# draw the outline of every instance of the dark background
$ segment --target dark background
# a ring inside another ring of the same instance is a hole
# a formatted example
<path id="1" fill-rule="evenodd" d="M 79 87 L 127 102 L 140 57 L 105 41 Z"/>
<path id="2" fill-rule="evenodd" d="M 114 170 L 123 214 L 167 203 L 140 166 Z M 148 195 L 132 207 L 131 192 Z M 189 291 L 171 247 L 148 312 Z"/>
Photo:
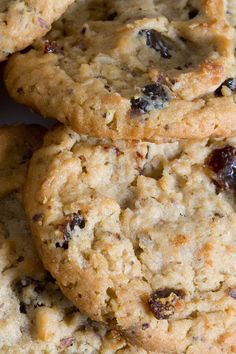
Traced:
<path id="1" fill-rule="evenodd" d="M 7 124 L 25 123 L 28 124 L 39 124 L 48 127 L 52 126 L 55 122 L 55 121 L 42 118 L 37 114 L 32 111 L 28 108 L 14 102 L 8 95 L 4 86 L 3 79 L 3 75 L 4 63 L 1 63 L 0 66 L 0 125 Z"/>

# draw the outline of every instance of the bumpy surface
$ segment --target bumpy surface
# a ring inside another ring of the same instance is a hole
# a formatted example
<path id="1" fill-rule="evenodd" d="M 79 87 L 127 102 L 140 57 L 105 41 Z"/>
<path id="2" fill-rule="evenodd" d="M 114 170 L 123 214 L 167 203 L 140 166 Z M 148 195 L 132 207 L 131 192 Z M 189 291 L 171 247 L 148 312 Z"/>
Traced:
<path id="1" fill-rule="evenodd" d="M 52 354 L 61 353 L 94 354 L 98 353 L 105 354 L 129 354 L 133 353 L 148 354 L 142 350 L 128 345 L 118 335 L 91 321 L 80 313 L 61 293 L 53 278 L 42 267 L 32 243 L 31 237 L 26 224 L 24 212 L 18 195 L 13 194 L 0 201 L 0 323 L 0 352 L 12 354 L 25 353 L 36 354 L 43 353 Z"/>
<path id="2" fill-rule="evenodd" d="M 229 18 L 231 24 L 235 27 L 236 25 L 236 1 L 234 0 L 225 0 L 225 3 L 227 14 Z"/>
<path id="3" fill-rule="evenodd" d="M 15 126 L 0 126 L 0 197 L 1 197 L 12 191 L 20 189 L 23 185 L 29 160 L 33 152 L 40 147 L 45 130 L 43 127 L 32 125 L 17 125 Z"/>
<path id="4" fill-rule="evenodd" d="M 6 84 L 11 95 L 20 102 L 30 106 L 39 111 L 45 116 L 53 117 L 70 126 L 77 132 L 98 137 L 133 139 L 155 140 L 158 136 L 170 138 L 195 138 L 213 136 L 227 136 L 236 130 L 236 107 L 234 93 L 230 88 L 218 89 L 226 79 L 235 77 L 233 49 L 233 30 L 228 24 L 223 0 L 179 1 L 154 0 L 142 1 L 133 0 L 123 1 L 113 0 L 108 2 L 89 0 L 75 2 L 60 21 L 56 23 L 48 36 L 35 44 L 34 49 L 25 54 L 20 54 L 13 57 L 6 68 Z"/>
<path id="5" fill-rule="evenodd" d="M 59 17 L 74 0 L 62 0 L 58 1 L 54 0 L 24 0 L 26 1 L 18 0 L 0 0 L 0 61 L 6 59 L 8 55 L 29 45 L 37 38 L 45 34 L 50 30 L 52 22 L 59 18 Z"/>
<path id="6" fill-rule="evenodd" d="M 218 141 L 194 141 L 160 144 L 102 140 L 80 136 L 65 127 L 59 127 L 46 136 L 44 146 L 34 154 L 30 165 L 25 197 L 26 208 L 33 234 L 45 266 L 57 280 L 62 290 L 80 310 L 95 320 L 108 324 L 117 329 L 133 343 L 138 344 L 147 350 L 180 353 L 236 353 L 236 220 L 234 194 L 236 190 L 235 168 L 236 164 L 236 140 Z"/>

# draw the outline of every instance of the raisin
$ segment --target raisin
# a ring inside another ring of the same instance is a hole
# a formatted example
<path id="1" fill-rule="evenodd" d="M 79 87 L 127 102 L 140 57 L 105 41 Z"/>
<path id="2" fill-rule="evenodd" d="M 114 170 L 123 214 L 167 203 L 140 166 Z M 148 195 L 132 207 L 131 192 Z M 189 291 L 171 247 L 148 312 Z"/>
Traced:
<path id="1" fill-rule="evenodd" d="M 150 297 L 148 302 L 150 309 L 154 315 L 158 320 L 167 319 L 168 319 L 174 315 L 175 309 L 175 305 L 179 299 L 183 299 L 185 296 L 185 292 L 182 290 L 178 290 L 167 288 L 165 289 L 158 290 L 153 292 Z"/>
<path id="2" fill-rule="evenodd" d="M 188 16 L 189 14 L 189 19 L 192 19 L 196 17 L 197 15 L 198 17 L 199 11 L 199 10 L 195 8 L 194 8 L 190 10 Z"/>
<path id="3" fill-rule="evenodd" d="M 229 296 L 235 300 L 236 300 L 236 289 L 230 289 L 229 292 Z"/>
<path id="4" fill-rule="evenodd" d="M 160 109 L 164 108 L 166 104 L 169 100 L 170 99 L 169 94 L 164 86 L 160 84 L 154 83 L 155 84 L 150 84 L 145 86 L 141 89 L 142 97 L 136 98 L 131 98 L 131 108 L 133 113 L 139 113 L 143 114 L 148 112 L 154 109 Z"/>
<path id="5" fill-rule="evenodd" d="M 133 113 L 141 113 L 143 114 L 149 112 L 148 105 L 148 101 L 142 98 L 133 98 L 135 97 L 131 98 L 131 108 Z"/>
<path id="6" fill-rule="evenodd" d="M 57 248 L 64 248 L 62 249 L 67 250 L 69 246 L 68 243 L 68 241 L 63 241 L 62 243 L 58 242 L 57 241 L 55 245 L 56 247 Z"/>
<path id="7" fill-rule="evenodd" d="M 148 323 L 143 323 L 142 325 L 142 329 L 145 330 L 149 328 L 150 326 L 150 324 Z"/>
<path id="8" fill-rule="evenodd" d="M 45 55 L 47 53 L 53 53 L 57 54 L 61 52 L 61 48 L 59 46 L 56 41 L 50 41 L 46 40 L 45 43 L 44 47 L 44 51 Z"/>
<path id="9" fill-rule="evenodd" d="M 236 78 L 230 78 L 226 80 L 217 88 L 215 92 L 216 96 L 223 96 L 222 91 L 223 86 L 225 86 L 229 88 L 232 92 L 236 92 Z"/>
<path id="10" fill-rule="evenodd" d="M 85 220 L 80 211 L 77 212 L 72 214 L 67 217 L 67 221 L 62 225 L 59 225 L 59 227 L 63 233 L 63 242 L 56 242 L 55 246 L 57 247 L 55 248 L 62 248 L 66 250 L 68 249 L 69 245 L 69 240 L 71 240 L 72 236 L 72 232 L 74 231 L 75 227 L 80 227 L 78 228 L 83 229 L 85 226 Z"/>
<path id="11" fill-rule="evenodd" d="M 214 172 L 213 178 L 216 184 L 221 188 L 227 190 L 236 191 L 236 150 L 233 146 L 227 145 L 223 148 L 214 150 L 208 159 L 207 164 L 210 169 Z"/>
<path id="12" fill-rule="evenodd" d="M 85 221 L 83 217 L 80 212 L 79 210 L 77 214 L 73 214 L 73 218 L 72 219 L 69 223 L 69 224 L 71 231 L 73 231 L 77 225 L 80 229 L 83 229 L 85 226 Z"/>
<path id="13" fill-rule="evenodd" d="M 139 31 L 139 35 L 144 36 L 145 34 L 146 38 L 146 45 L 151 48 L 160 53 L 161 57 L 165 59 L 169 59 L 172 57 L 169 51 L 170 51 L 170 48 L 168 48 L 163 37 L 165 37 L 154 29 L 144 29 Z"/>
<path id="14" fill-rule="evenodd" d="M 43 217 L 43 213 L 38 213 L 40 214 L 35 214 L 32 218 L 32 220 L 33 222 L 37 222 L 41 220 Z"/>
<path id="15" fill-rule="evenodd" d="M 152 100 L 155 101 L 160 99 L 164 102 L 168 101 L 169 97 L 168 93 L 167 92 L 162 85 L 156 84 L 149 84 L 151 85 L 147 85 L 144 87 L 142 89 L 143 94 L 148 97 Z"/>

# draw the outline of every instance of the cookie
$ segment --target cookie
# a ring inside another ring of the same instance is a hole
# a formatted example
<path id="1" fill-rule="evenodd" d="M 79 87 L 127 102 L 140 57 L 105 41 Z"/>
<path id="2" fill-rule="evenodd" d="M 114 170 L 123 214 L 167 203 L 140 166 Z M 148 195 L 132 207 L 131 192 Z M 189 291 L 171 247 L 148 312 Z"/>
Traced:
<path id="1" fill-rule="evenodd" d="M 20 353 L 49 353 L 76 353 L 81 354 L 112 353 L 123 354 L 130 353 L 147 354 L 144 350 L 130 346 L 113 331 L 109 331 L 104 327 L 90 320 L 79 312 L 61 293 L 54 279 L 44 269 L 33 246 L 32 240 L 26 222 L 19 195 L 11 194 L 4 199 L 0 200 L 0 318 L 0 353 Z"/>
<path id="2" fill-rule="evenodd" d="M 230 23 L 235 27 L 236 27 L 236 1 L 234 0 L 227 0 L 226 2 L 226 6 L 227 12 L 229 19 Z"/>
<path id="3" fill-rule="evenodd" d="M 44 39 L 35 43 L 34 48 L 27 53 L 14 56 L 9 62 L 5 72 L 6 85 L 11 96 L 19 102 L 27 105 L 40 112 L 43 116 L 56 118 L 79 133 L 98 137 L 116 139 L 141 139 L 155 142 L 159 137 L 173 139 L 180 138 L 203 138 L 211 136 L 228 136 L 235 132 L 236 120 L 235 85 L 229 85 L 227 80 L 236 78 L 235 66 L 233 30 L 228 23 L 223 0 L 211 1 L 207 0 L 197 1 L 139 1 L 135 0 L 121 1 L 114 0 L 107 2 L 90 0 L 75 2 Z"/>
<path id="4" fill-rule="evenodd" d="M 62 13 L 67 9 L 67 6 L 71 4 L 74 0 L 62 0 L 58 1 L 54 0 L 49 1 L 45 0 L 33 0 L 29 1 L 13 0 L 0 0 L 0 61 L 5 60 L 9 54 L 11 54 L 28 46 L 36 39 L 46 34 L 50 30 L 52 22 L 59 18 Z"/>
<path id="5" fill-rule="evenodd" d="M 175 353 L 232 353 L 236 351 L 236 280 L 235 276 L 236 258 L 236 222 L 234 193 L 236 188 L 235 170 L 236 152 L 236 138 L 221 140 L 186 141 L 162 144 L 142 142 L 101 140 L 78 135 L 63 125 L 46 135 L 43 148 L 37 151 L 31 160 L 25 191 L 25 205 L 32 232 L 45 267 L 57 281 L 62 291 L 81 311 L 97 321 L 108 325 L 117 330 L 132 343 L 154 352 Z"/>
<path id="6" fill-rule="evenodd" d="M 35 125 L 18 125 L 14 126 L 0 126 L 0 197 L 1 197 L 15 190 L 19 190 L 22 186 L 24 182 L 29 159 L 35 150 L 40 147 L 45 130 L 43 127 Z"/>

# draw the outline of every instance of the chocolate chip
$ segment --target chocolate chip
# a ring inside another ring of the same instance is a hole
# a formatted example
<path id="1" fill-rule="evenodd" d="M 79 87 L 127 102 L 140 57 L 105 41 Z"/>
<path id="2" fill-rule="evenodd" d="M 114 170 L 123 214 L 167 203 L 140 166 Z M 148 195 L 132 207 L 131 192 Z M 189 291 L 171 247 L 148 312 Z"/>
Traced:
<path id="1" fill-rule="evenodd" d="M 229 88 L 232 92 L 236 92 L 236 78 L 230 78 L 226 80 L 216 89 L 215 94 L 217 96 L 223 96 L 222 91 L 223 86 L 225 86 Z"/>
<path id="2" fill-rule="evenodd" d="M 170 59 L 172 56 L 169 51 L 170 51 L 170 48 L 168 48 L 165 42 L 168 39 L 164 39 L 164 36 L 160 33 L 153 29 L 144 29 L 139 31 L 139 35 L 147 37 L 146 38 L 146 45 L 151 48 L 160 53 L 161 57 L 165 59 Z"/>
<path id="3" fill-rule="evenodd" d="M 228 293 L 230 297 L 234 299 L 235 301 L 236 299 L 236 288 L 232 288 L 234 289 L 230 289 Z"/>
<path id="4" fill-rule="evenodd" d="M 158 290 L 153 292 L 150 297 L 148 302 L 150 309 L 155 317 L 159 320 L 166 319 L 168 319 L 174 315 L 175 311 L 175 306 L 177 302 L 179 299 L 183 299 L 185 296 L 185 292 L 186 291 L 167 288 L 165 289 Z"/>
<path id="5" fill-rule="evenodd" d="M 232 145 L 227 145 L 223 148 L 219 149 L 215 149 L 211 154 L 207 162 L 208 167 L 215 173 L 212 177 L 217 186 L 225 190 L 236 191 L 236 150 Z"/>
<path id="6" fill-rule="evenodd" d="M 32 218 L 32 220 L 33 222 L 37 222 L 41 220 L 43 217 L 43 213 L 38 213 L 40 214 L 35 214 Z"/>
<path id="7" fill-rule="evenodd" d="M 158 83 L 153 83 L 155 84 L 150 84 L 143 87 L 141 90 L 142 97 L 136 98 L 131 98 L 131 107 L 132 113 L 139 113 L 143 114 L 148 112 L 154 109 L 163 109 L 166 105 L 170 98 L 169 94 L 165 86 Z"/>

